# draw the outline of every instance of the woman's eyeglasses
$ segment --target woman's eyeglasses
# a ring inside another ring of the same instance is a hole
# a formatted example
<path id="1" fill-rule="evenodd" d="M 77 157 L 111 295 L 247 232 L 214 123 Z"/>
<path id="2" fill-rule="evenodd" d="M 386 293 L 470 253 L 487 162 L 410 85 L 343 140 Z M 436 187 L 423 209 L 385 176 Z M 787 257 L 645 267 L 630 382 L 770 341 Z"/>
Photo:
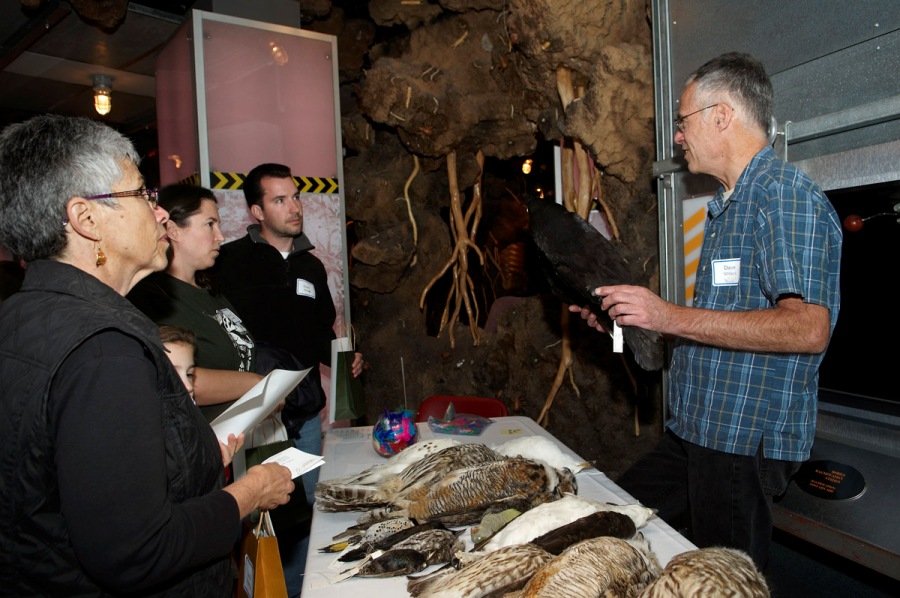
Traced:
<path id="1" fill-rule="evenodd" d="M 156 209 L 158 206 L 158 188 L 147 188 L 145 185 L 140 188 L 135 190 L 109 193 L 84 197 L 84 199 L 90 200 L 125 197 L 142 197 L 150 203 L 151 208 Z"/>

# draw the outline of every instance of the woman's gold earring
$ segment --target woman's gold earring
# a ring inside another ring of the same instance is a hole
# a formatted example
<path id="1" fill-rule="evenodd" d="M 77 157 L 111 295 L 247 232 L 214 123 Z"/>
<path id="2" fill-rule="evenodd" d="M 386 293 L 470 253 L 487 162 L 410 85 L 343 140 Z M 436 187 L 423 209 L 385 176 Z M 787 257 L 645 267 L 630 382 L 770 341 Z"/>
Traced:
<path id="1" fill-rule="evenodd" d="M 96 266 L 99 267 L 103 266 L 106 263 L 107 259 L 105 255 L 100 246 L 99 241 L 95 242 L 96 250 Z"/>

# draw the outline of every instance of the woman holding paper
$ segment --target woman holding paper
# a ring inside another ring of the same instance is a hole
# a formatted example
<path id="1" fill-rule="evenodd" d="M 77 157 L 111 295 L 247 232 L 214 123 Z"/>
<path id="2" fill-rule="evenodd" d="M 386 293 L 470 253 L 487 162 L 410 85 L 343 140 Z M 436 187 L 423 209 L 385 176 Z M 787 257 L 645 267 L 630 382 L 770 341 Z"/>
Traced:
<path id="1" fill-rule="evenodd" d="M 294 487 L 289 470 L 276 463 L 254 467 L 240 480 L 227 486 L 217 438 L 195 407 L 163 349 L 157 326 L 123 297 L 139 280 L 166 266 L 168 213 L 157 205 L 155 190 L 144 187 L 135 149 L 127 139 L 106 125 L 88 119 L 44 115 L 6 128 L 0 135 L 0 243 L 29 261 L 22 290 L 3 303 L 0 313 L 0 433 L 6 442 L 0 462 L 0 506 L 6 523 L 0 527 L 0 584 L 12 595 L 136 595 L 233 596 L 231 551 L 238 537 L 241 519 L 257 508 L 271 509 L 286 502 Z"/>
<path id="2" fill-rule="evenodd" d="M 165 224 L 170 245 L 168 250 L 169 260 L 165 271 L 151 274 L 139 283 L 128 295 L 128 299 L 155 322 L 189 329 L 197 335 L 197 348 L 195 358 L 194 398 L 209 422 L 214 419 L 263 378 L 255 372 L 256 347 L 254 340 L 231 304 L 224 296 L 212 293 L 206 284 L 201 272 L 214 264 L 224 238 L 220 230 L 217 199 L 211 190 L 194 185 L 176 184 L 159 190 L 159 205 L 169 213 L 169 219 Z"/>

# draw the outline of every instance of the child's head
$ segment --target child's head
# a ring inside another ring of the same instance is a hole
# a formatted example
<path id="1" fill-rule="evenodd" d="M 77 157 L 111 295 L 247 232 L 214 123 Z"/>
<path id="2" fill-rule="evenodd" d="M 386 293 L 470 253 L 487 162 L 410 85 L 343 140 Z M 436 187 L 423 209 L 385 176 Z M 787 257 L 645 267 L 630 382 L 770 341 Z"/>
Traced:
<path id="1" fill-rule="evenodd" d="M 194 374 L 194 356 L 196 348 L 196 335 L 193 331 L 170 325 L 159 325 L 160 336 L 170 359 L 192 398 L 194 390 L 193 384 Z"/>

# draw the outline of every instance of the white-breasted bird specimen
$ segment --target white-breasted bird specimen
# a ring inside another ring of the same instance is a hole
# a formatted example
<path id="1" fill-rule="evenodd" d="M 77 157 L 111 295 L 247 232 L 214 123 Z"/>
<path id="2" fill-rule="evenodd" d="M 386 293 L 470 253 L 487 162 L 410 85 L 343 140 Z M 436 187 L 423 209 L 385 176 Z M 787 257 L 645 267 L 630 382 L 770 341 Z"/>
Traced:
<path id="1" fill-rule="evenodd" d="M 541 567 L 554 557 L 535 545 L 527 543 L 501 549 L 474 560 L 457 571 L 452 570 L 441 576 L 424 580 L 420 579 L 410 579 L 407 584 L 407 589 L 412 596 L 420 598 L 480 598 L 486 596 L 499 596 L 519 588 Z"/>
<path id="2" fill-rule="evenodd" d="M 556 442 L 542 436 L 528 436 L 515 438 L 494 447 L 495 451 L 507 457 L 519 456 L 531 459 L 543 461 L 557 469 L 567 468 L 576 474 L 583 469 L 591 466 L 590 462 L 575 458 L 563 452 Z"/>
<path id="3" fill-rule="evenodd" d="M 371 545 L 380 539 L 400 531 L 414 526 L 415 522 L 406 517 L 400 516 L 382 520 L 374 523 L 358 533 L 349 537 L 342 541 L 320 548 L 318 552 L 329 553 L 339 552 L 351 546 L 362 544 Z"/>
<path id="4" fill-rule="evenodd" d="M 489 552 L 502 547 L 530 541 L 537 537 L 587 515 L 600 511 L 612 511 L 624 514 L 631 518 L 637 529 L 643 527 L 655 511 L 640 504 L 614 505 L 571 494 L 567 494 L 559 500 L 539 505 L 513 520 L 480 547 L 480 551 Z"/>
<path id="5" fill-rule="evenodd" d="M 435 438 L 414 443 L 402 451 L 392 456 L 383 462 L 372 466 L 358 473 L 328 480 L 328 484 L 353 484 L 372 485 L 377 484 L 389 475 L 395 475 L 401 473 L 410 465 L 418 462 L 428 455 L 459 444 L 457 440 L 450 438 Z"/>
<path id="6" fill-rule="evenodd" d="M 599 596 L 612 596 L 626 598 L 635 598 L 653 581 L 660 575 L 661 570 L 658 562 L 645 539 L 640 535 L 634 539 L 625 540 L 607 536 L 585 540 L 571 546 L 537 570 L 520 591 L 512 596 L 519 598 L 555 598 L 563 596 L 567 598 L 593 598 Z"/>
<path id="7" fill-rule="evenodd" d="M 641 598 L 716 598 L 727 596 L 746 598 L 769 598 L 770 594 L 765 578 L 758 570 L 750 557 L 744 552 L 736 549 L 723 547 L 712 547 L 680 553 L 671 559 L 657 579 L 641 593 Z"/>

